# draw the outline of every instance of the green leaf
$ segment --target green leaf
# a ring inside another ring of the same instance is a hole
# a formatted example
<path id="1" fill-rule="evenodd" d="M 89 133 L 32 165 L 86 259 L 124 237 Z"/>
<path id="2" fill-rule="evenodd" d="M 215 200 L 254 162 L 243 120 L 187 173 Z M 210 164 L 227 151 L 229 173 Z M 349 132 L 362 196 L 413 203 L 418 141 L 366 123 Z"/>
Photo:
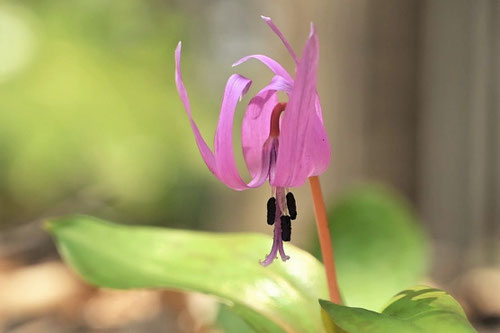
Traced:
<path id="1" fill-rule="evenodd" d="M 217 327 L 223 331 L 221 332 L 227 332 L 250 333 L 257 333 L 252 329 L 242 320 L 240 316 L 237 315 L 229 308 L 226 305 L 222 304 L 219 309 L 216 321 Z"/>
<path id="2" fill-rule="evenodd" d="M 467 333 L 476 332 L 470 324 L 458 302 L 446 292 L 441 290 L 423 286 L 419 286 L 402 291 L 395 296 L 381 313 L 359 308 L 337 305 L 328 301 L 320 300 L 321 306 L 327 313 L 334 324 L 349 333 L 431 333 Z"/>
<path id="3" fill-rule="evenodd" d="M 406 201 L 394 192 L 381 186 L 365 185 L 357 188 L 340 197 L 329 211 L 329 221 L 336 262 L 339 284 L 346 305 L 374 310 L 378 310 L 385 304 L 385 300 L 406 287 L 419 283 L 427 270 L 427 241 L 422 229 Z M 314 253 L 320 253 L 318 248 Z"/>
<path id="4" fill-rule="evenodd" d="M 151 227 L 118 225 L 87 216 L 70 216 L 48 221 L 47 228 L 54 238 L 59 251 L 66 262 L 71 266 L 86 280 L 94 285 L 111 288 L 172 288 L 202 292 L 216 296 L 229 306 L 257 332 L 322 332 L 323 328 L 317 298 L 328 296 L 322 265 L 312 255 L 292 246 L 287 246 L 287 251 L 291 258 L 287 264 L 277 261 L 268 267 L 262 267 L 258 261 L 268 252 L 272 241 L 270 237 L 257 234 L 226 234 L 155 228 Z"/>

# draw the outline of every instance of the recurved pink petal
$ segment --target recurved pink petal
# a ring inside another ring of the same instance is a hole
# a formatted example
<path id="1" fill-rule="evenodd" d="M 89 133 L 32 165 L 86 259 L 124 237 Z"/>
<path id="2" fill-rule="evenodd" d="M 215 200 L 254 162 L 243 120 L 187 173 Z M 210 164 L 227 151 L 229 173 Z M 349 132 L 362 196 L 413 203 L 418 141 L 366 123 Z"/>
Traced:
<path id="1" fill-rule="evenodd" d="M 175 51 L 175 61 L 176 65 L 175 78 L 177 90 L 189 118 L 190 123 L 195 136 L 195 140 L 204 161 L 209 169 L 213 174 L 217 176 L 217 171 L 215 159 L 214 155 L 211 150 L 206 143 L 192 117 L 191 109 L 189 100 L 187 92 L 184 85 L 182 77 L 180 61 L 181 53 L 181 43 L 180 41 Z"/>
<path id="2" fill-rule="evenodd" d="M 270 159 L 272 149 L 274 149 L 275 141 L 267 139 L 262 147 L 261 154 L 261 161 L 260 166 L 253 175 L 253 178 L 247 185 L 242 179 L 237 169 L 234 156 L 233 139 L 233 127 L 236 104 L 247 91 L 250 86 L 251 81 L 237 74 L 233 74 L 229 79 L 225 91 L 215 137 L 214 146 L 218 178 L 229 187 L 236 190 L 242 190 L 261 186 L 268 178 L 271 160 Z"/>
<path id="3" fill-rule="evenodd" d="M 319 104 L 316 91 L 317 73 L 319 54 L 319 41 L 313 26 L 311 32 L 298 65 L 296 77 L 288 105 L 282 117 L 279 141 L 279 148 L 276 167 L 276 175 L 272 182 L 272 186 L 289 187 L 301 186 L 309 176 L 318 175 L 327 169 L 330 159 L 330 147 L 325 129 L 317 113 Z"/>
<path id="4" fill-rule="evenodd" d="M 275 24 L 272 22 L 271 18 L 264 16 L 260 16 L 276 34 L 281 40 L 285 46 L 296 63 L 298 64 L 299 60 L 291 46 L 284 36 Z"/>
<path id="5" fill-rule="evenodd" d="M 281 76 L 275 75 L 272 80 L 270 84 L 265 87 L 264 90 L 270 90 L 281 91 L 285 92 L 289 95 L 291 93 L 293 86 L 293 81 L 290 81 L 285 79 Z"/>
<path id="6" fill-rule="evenodd" d="M 218 174 L 220 180 L 230 187 L 237 190 L 242 190 L 247 188 L 246 184 L 241 178 L 237 169 L 234 156 L 233 145 L 233 131 L 234 115 L 237 103 L 250 87 L 251 81 L 238 74 L 232 74 L 228 80 L 224 94 L 214 141 L 214 148 Z"/>
<path id="7" fill-rule="evenodd" d="M 259 172 L 261 166 L 262 156 L 262 146 L 269 136 L 270 128 L 270 117 L 274 106 L 278 103 L 276 90 L 270 90 L 262 89 L 256 96 L 252 98 L 248 106 L 243 119 L 241 133 L 241 139 L 244 158 L 251 175 L 254 176 Z"/>
<path id="8" fill-rule="evenodd" d="M 178 92 L 184 105 L 192 127 L 199 150 L 206 164 L 212 173 L 227 186 L 236 190 L 243 190 L 252 187 L 257 187 L 263 184 L 267 179 L 269 173 L 270 159 L 270 152 L 273 147 L 273 142 L 269 142 L 265 144 L 263 150 L 267 151 L 267 157 L 261 158 L 261 168 L 249 184 L 246 184 L 241 178 L 236 167 L 233 150 L 233 139 L 232 135 L 233 127 L 234 114 L 237 103 L 248 90 L 251 84 L 251 80 L 237 74 L 232 75 L 228 80 L 225 90 L 218 123 L 214 141 L 214 154 L 209 148 L 202 136 L 192 117 L 190 105 L 187 93 L 182 79 L 180 63 L 181 49 L 180 42 L 175 52 L 176 64 L 176 83 Z"/>
<path id="9" fill-rule="evenodd" d="M 250 59 L 255 59 L 260 61 L 264 64 L 272 71 L 277 75 L 282 77 L 286 80 L 292 82 L 293 82 L 293 80 L 289 73 L 276 61 L 268 56 L 257 54 L 253 55 L 251 55 L 244 57 L 237 61 L 232 65 L 234 67 L 239 65 L 245 62 Z"/>
<path id="10" fill-rule="evenodd" d="M 260 171 L 262 160 L 262 148 L 264 143 L 269 136 L 270 132 L 270 120 L 272 111 L 278 102 L 276 91 L 284 91 L 289 95 L 293 86 L 287 81 L 280 76 L 276 75 L 272 79 L 271 83 L 258 92 L 256 96 L 251 99 L 244 116 L 242 124 L 241 137 L 242 146 L 244 158 L 251 175 L 254 176 Z"/>

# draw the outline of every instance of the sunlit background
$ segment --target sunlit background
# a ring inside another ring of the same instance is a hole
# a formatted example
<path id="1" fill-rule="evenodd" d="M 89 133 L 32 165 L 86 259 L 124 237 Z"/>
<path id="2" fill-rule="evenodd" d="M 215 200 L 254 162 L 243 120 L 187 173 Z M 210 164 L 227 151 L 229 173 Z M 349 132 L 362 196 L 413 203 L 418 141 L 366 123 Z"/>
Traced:
<path id="1" fill-rule="evenodd" d="M 61 263 L 50 238 L 41 228 L 44 218 L 73 213 L 83 213 L 122 223 L 217 231 L 260 232 L 272 234 L 265 221 L 265 207 L 270 191 L 268 187 L 237 193 L 224 187 L 208 171 L 198 153 L 185 112 L 175 90 L 173 52 L 179 40 L 183 42 L 183 72 L 196 121 L 210 143 L 213 135 L 226 79 L 236 70 L 254 81 L 250 96 L 272 77 L 258 62 L 249 62 L 236 69 L 230 65 L 246 54 L 263 53 L 277 59 L 293 74 L 294 63 L 278 39 L 259 18 L 261 14 L 272 17 L 300 55 L 311 21 L 317 25 L 321 48 L 319 89 L 333 154 L 331 167 L 321 178 L 334 225 L 338 225 L 338 246 L 350 250 L 338 258 L 346 289 L 357 289 L 366 277 L 355 258 L 367 258 L 374 277 L 385 277 L 396 285 L 415 272 L 423 275 L 419 282 L 444 288 L 459 300 L 480 332 L 498 332 L 500 325 L 500 3 L 496 0 L 267 1 L 193 0 L 0 0 L 0 332 L 245 332 L 243 323 L 211 299 L 197 294 L 153 291 L 116 292 L 88 287 Z M 293 245 L 318 253 L 308 187 L 296 189 L 300 221 L 294 228 Z M 412 265 L 384 260 L 385 253 L 401 251 Z M 382 306 L 386 300 L 377 298 L 386 288 L 380 285 L 380 293 L 374 292 L 373 306 Z M 236 135 L 249 97 L 238 108 Z M 240 150 L 235 151 L 243 175 L 247 176 Z M 374 248 L 362 251 L 355 244 L 369 244 Z"/>

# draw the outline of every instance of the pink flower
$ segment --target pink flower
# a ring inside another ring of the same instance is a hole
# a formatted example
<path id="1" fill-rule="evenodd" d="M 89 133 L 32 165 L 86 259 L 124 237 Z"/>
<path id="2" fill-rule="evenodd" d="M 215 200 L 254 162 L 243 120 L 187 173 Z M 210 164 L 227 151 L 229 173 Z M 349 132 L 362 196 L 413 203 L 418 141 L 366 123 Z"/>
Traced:
<path id="1" fill-rule="evenodd" d="M 297 64 L 295 79 L 276 61 L 264 55 L 257 54 L 244 57 L 232 65 L 236 66 L 252 58 L 261 62 L 269 68 L 274 74 L 271 82 L 257 93 L 249 102 L 242 122 L 241 139 L 244 158 L 252 178 L 250 182 L 243 181 L 237 169 L 233 151 L 233 124 L 236 105 L 247 92 L 251 84 L 251 80 L 238 74 L 231 75 L 226 85 L 214 141 L 214 152 L 207 145 L 193 119 L 187 93 L 182 79 L 180 63 L 181 51 L 181 42 L 175 50 L 176 70 L 176 83 L 178 92 L 187 112 L 196 141 L 202 157 L 210 171 L 227 186 L 235 190 L 243 190 L 260 186 L 268 180 L 274 196 L 268 201 L 268 224 L 274 224 L 273 245 L 270 254 L 260 263 L 267 267 L 279 254 L 284 262 L 289 258 L 284 252 L 283 241 L 290 241 L 291 225 L 290 220 L 296 218 L 295 201 L 288 188 L 301 186 L 309 176 L 316 176 L 324 172 L 328 167 L 331 155 L 329 141 L 323 124 L 322 113 L 316 86 L 319 51 L 318 39 L 313 24 L 301 58 L 297 57 L 290 45 L 270 18 L 262 17 L 284 44 Z M 277 91 L 284 91 L 288 97 L 288 103 L 278 103 Z"/>

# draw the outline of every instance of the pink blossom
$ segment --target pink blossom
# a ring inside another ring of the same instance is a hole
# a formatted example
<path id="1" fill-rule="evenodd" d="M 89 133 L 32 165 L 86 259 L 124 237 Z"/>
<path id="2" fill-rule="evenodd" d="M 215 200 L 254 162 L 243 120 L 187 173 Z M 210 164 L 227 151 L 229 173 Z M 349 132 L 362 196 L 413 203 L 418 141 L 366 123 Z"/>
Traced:
<path id="1" fill-rule="evenodd" d="M 300 60 L 296 55 L 290 45 L 270 18 L 262 17 L 284 44 L 296 63 L 296 72 L 295 79 L 276 61 L 264 55 L 257 54 L 244 57 L 232 65 L 236 66 L 250 59 L 256 59 L 268 67 L 275 74 L 269 84 L 263 88 L 250 100 L 243 118 L 241 136 L 243 155 L 252 179 L 247 183 L 242 179 L 236 166 L 233 148 L 233 128 L 235 108 L 237 104 L 247 92 L 252 80 L 235 73 L 229 77 L 224 94 L 214 141 L 214 152 L 207 145 L 193 119 L 187 93 L 182 79 L 180 63 L 181 53 L 181 42 L 175 50 L 176 70 L 175 78 L 178 92 L 188 115 L 198 148 L 209 170 L 225 185 L 235 190 L 242 190 L 258 187 L 268 181 L 272 189 L 274 199 L 268 201 L 268 224 L 274 224 L 273 246 L 270 253 L 261 263 L 266 266 L 273 262 L 279 252 L 283 262 L 288 259 L 283 247 L 283 241 L 290 240 L 291 225 L 290 220 L 296 218 L 296 212 L 291 212 L 291 204 L 295 208 L 295 201 L 288 188 L 301 186 L 308 177 L 320 175 L 327 169 L 331 157 L 329 141 L 323 123 L 322 112 L 317 91 L 317 73 L 319 54 L 319 41 L 313 25 Z M 284 91 L 288 97 L 288 103 L 279 103 L 277 95 L 278 91 Z"/>

